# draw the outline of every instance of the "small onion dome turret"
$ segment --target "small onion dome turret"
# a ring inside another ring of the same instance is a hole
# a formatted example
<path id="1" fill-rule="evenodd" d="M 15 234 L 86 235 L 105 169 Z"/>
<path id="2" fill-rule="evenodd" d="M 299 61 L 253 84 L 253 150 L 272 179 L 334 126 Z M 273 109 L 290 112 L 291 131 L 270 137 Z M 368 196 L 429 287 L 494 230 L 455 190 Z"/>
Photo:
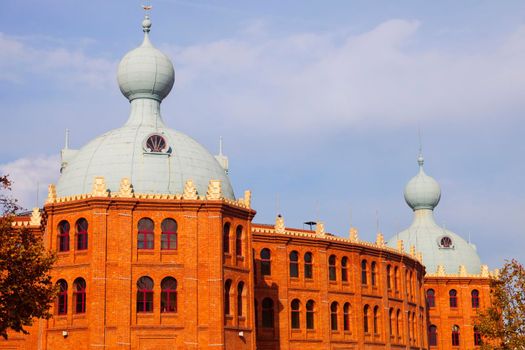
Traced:
<path id="1" fill-rule="evenodd" d="M 422 209 L 428 209 L 433 210 L 438 204 L 440 200 L 441 194 L 440 186 L 435 179 L 425 173 L 423 169 L 424 159 L 420 154 L 418 158 L 419 169 L 419 173 L 409 181 L 405 188 L 404 193 L 405 201 L 413 210 Z"/>

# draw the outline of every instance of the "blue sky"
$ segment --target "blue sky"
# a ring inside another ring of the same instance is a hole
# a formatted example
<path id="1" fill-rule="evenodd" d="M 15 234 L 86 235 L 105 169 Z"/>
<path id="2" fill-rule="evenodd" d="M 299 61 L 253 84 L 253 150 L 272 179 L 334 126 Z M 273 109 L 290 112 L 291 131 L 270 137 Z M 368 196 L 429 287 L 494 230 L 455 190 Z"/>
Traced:
<path id="1" fill-rule="evenodd" d="M 346 237 L 350 223 L 358 228 L 361 238 L 374 241 L 379 217 L 379 229 L 388 237 L 410 225 L 412 214 L 402 197 L 405 184 L 417 171 L 418 131 L 420 127 L 427 170 L 442 186 L 442 200 L 436 211 L 437 221 L 476 244 L 482 260 L 493 268 L 512 256 L 525 262 L 525 186 L 523 180 L 525 157 L 525 1 L 226 1 L 154 0 L 152 41 L 172 58 L 176 71 L 176 83 L 171 95 L 163 102 L 163 116 L 168 125 L 192 136 L 213 152 L 217 152 L 219 136 L 223 135 L 225 152 L 230 158 L 231 180 L 238 195 L 251 188 L 257 215 L 254 222 L 272 223 L 279 210 L 289 226 L 301 227 L 304 221 L 321 219 L 329 232 Z M 116 66 L 123 55 L 142 41 L 140 1 L 102 1 L 28 0 L 4 2 L 0 16 L 0 97 L 2 128 L 0 143 L 0 173 L 11 173 L 15 181 L 15 193 L 27 208 L 36 203 L 36 183 L 40 183 L 40 200 L 45 196 L 47 184 L 56 181 L 59 167 L 58 154 L 64 142 L 64 128 L 71 129 L 71 147 L 78 148 L 99 134 L 126 122 L 129 104 L 116 85 Z"/>

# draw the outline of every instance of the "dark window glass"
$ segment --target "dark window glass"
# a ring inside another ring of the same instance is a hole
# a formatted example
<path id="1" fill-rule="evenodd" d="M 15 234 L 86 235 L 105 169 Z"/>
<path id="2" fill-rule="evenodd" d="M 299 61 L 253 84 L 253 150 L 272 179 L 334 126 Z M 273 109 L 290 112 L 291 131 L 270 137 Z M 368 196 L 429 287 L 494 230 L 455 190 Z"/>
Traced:
<path id="1" fill-rule="evenodd" d="M 378 321 L 379 323 L 379 307 L 377 306 L 375 306 L 373 312 L 373 320 L 374 334 L 378 334 L 379 332 Z"/>
<path id="2" fill-rule="evenodd" d="M 161 250 L 177 250 L 177 222 L 173 219 L 169 218 L 163 220 L 161 224 L 162 233 L 161 236 Z"/>
<path id="3" fill-rule="evenodd" d="M 432 289 L 428 289 L 426 295 L 427 293 L 427 305 L 429 308 L 434 307 L 435 307 L 435 291 Z"/>
<path id="4" fill-rule="evenodd" d="M 398 267 L 395 267 L 394 272 L 394 290 L 396 290 L 397 292 L 398 288 L 399 272 Z"/>
<path id="5" fill-rule="evenodd" d="M 236 248 L 235 246 L 237 256 L 242 256 L 243 254 L 243 247 L 242 249 L 243 243 L 243 227 L 239 225 L 236 230 Z"/>
<path id="6" fill-rule="evenodd" d="M 300 302 L 298 299 L 294 299 L 291 303 L 291 325 L 292 329 L 299 329 L 300 327 Z"/>
<path id="7" fill-rule="evenodd" d="M 231 280 L 227 280 L 225 283 L 224 294 L 224 311 L 225 315 L 231 315 L 230 299 L 231 287 L 232 282 Z"/>
<path id="8" fill-rule="evenodd" d="M 452 345 L 455 346 L 459 346 L 460 342 L 460 330 L 459 326 L 455 325 L 454 325 L 452 329 Z"/>
<path id="9" fill-rule="evenodd" d="M 363 285 L 366 285 L 367 283 L 367 264 L 366 260 L 363 260 L 361 263 L 361 281 Z"/>
<path id="10" fill-rule="evenodd" d="M 432 346 L 437 346 L 438 339 L 437 338 L 438 336 L 437 331 L 437 327 L 434 325 L 430 325 L 432 326 L 429 326 L 428 334 L 429 340 L 429 345 Z"/>
<path id="11" fill-rule="evenodd" d="M 166 146 L 167 145 L 165 140 L 162 136 L 155 134 L 149 137 L 146 142 L 146 147 L 149 152 L 162 152 L 165 150 Z"/>
<path id="12" fill-rule="evenodd" d="M 387 265 L 386 273 L 387 275 L 387 288 L 390 289 L 391 289 L 392 285 L 391 284 L 391 266 L 389 265 Z"/>
<path id="13" fill-rule="evenodd" d="M 337 331 L 338 329 L 338 303 L 333 301 L 330 307 L 331 323 L 331 330 L 333 331 Z"/>
<path id="14" fill-rule="evenodd" d="M 444 236 L 440 241 L 440 243 L 441 247 L 446 248 L 451 248 L 452 246 L 452 241 L 450 237 Z"/>
<path id="15" fill-rule="evenodd" d="M 59 292 L 57 296 L 57 314 L 59 315 L 63 315 L 67 314 L 67 309 L 68 289 L 68 285 L 66 281 L 64 280 L 59 280 L 57 283 L 59 287 Z"/>
<path id="16" fill-rule="evenodd" d="M 344 331 L 349 331 L 350 329 L 350 305 L 349 303 L 345 303 L 343 309 L 343 327 Z"/>
<path id="17" fill-rule="evenodd" d="M 363 328 L 365 333 L 368 333 L 369 331 L 369 306 L 367 305 L 365 305 L 363 311 Z"/>
<path id="18" fill-rule="evenodd" d="M 371 265 L 371 282 L 372 286 L 375 286 L 376 284 L 376 262 L 372 262 Z"/>
<path id="19" fill-rule="evenodd" d="M 329 258 L 329 280 L 334 281 L 336 280 L 336 257 L 335 255 L 331 255 Z"/>
<path id="20" fill-rule="evenodd" d="M 267 248 L 263 248 L 265 249 L 262 249 L 260 254 L 261 260 L 261 275 L 263 276 L 267 275 L 271 275 L 271 253 L 269 249 Z"/>
<path id="21" fill-rule="evenodd" d="M 299 277 L 299 273 L 298 256 L 298 252 L 296 251 L 292 251 L 289 256 L 289 260 L 290 277 Z"/>
<path id="22" fill-rule="evenodd" d="M 258 310 L 259 312 L 258 303 L 256 299 L 254 299 L 254 314 L 255 328 L 257 334 L 258 332 L 259 324 L 258 320 L 259 320 Z"/>
<path id="23" fill-rule="evenodd" d="M 401 315 L 401 311 L 398 309 L 396 317 L 396 335 L 398 336 L 402 335 L 400 333 L 400 327 Z"/>
<path id="24" fill-rule="evenodd" d="M 76 222 L 77 238 L 77 244 L 76 249 L 79 250 L 84 250 L 88 249 L 88 223 L 86 219 L 82 218 Z"/>
<path id="25" fill-rule="evenodd" d="M 341 279 L 343 282 L 347 282 L 348 280 L 348 259 L 347 257 L 343 257 L 341 260 Z"/>
<path id="26" fill-rule="evenodd" d="M 391 337 L 394 334 L 393 329 L 393 324 L 394 310 L 395 309 L 391 308 L 389 310 L 389 333 Z"/>
<path id="27" fill-rule="evenodd" d="M 312 253 L 308 252 L 304 254 L 304 273 L 305 279 L 312 279 L 313 277 L 313 260 Z"/>
<path id="28" fill-rule="evenodd" d="M 474 327 L 474 345 L 478 346 L 481 345 L 482 345 L 481 336 L 481 334 L 478 328 L 476 327 Z"/>
<path id="29" fill-rule="evenodd" d="M 306 325 L 307 329 L 313 329 L 315 328 L 314 317 L 314 311 L 315 303 L 313 300 L 309 300 L 306 304 Z"/>
<path id="30" fill-rule="evenodd" d="M 69 251 L 69 241 L 70 225 L 68 221 L 61 221 L 58 226 L 59 238 L 58 251 L 63 252 Z"/>
<path id="31" fill-rule="evenodd" d="M 262 327 L 265 328 L 274 328 L 274 304 L 272 299 L 270 298 L 265 298 L 262 302 Z"/>
<path id="32" fill-rule="evenodd" d="M 243 302 L 244 282 L 242 282 L 242 281 L 238 283 L 237 290 L 237 312 L 239 317 L 242 317 L 244 314 L 243 306 Z"/>
<path id="33" fill-rule="evenodd" d="M 480 303 L 479 296 L 479 291 L 477 290 L 473 290 L 471 293 L 471 299 L 472 307 L 475 308 L 479 308 Z"/>
<path id="34" fill-rule="evenodd" d="M 161 313 L 172 313 L 177 312 L 177 282 L 175 278 L 171 277 L 165 277 L 161 282 Z"/>
<path id="35" fill-rule="evenodd" d="M 457 291 L 453 289 L 449 291 L 449 303 L 451 308 L 456 308 L 457 306 Z"/>
<path id="36" fill-rule="evenodd" d="M 137 312 L 153 312 L 153 288 L 154 284 L 152 279 L 148 277 L 141 277 L 137 282 Z"/>
<path id="37" fill-rule="evenodd" d="M 137 245 L 138 249 L 154 249 L 154 224 L 152 220 L 148 218 L 141 218 L 138 223 L 138 236 Z"/>
<path id="38" fill-rule="evenodd" d="M 229 253 L 230 251 L 230 225 L 229 223 L 225 223 L 223 229 L 223 252 L 225 253 Z"/>
<path id="39" fill-rule="evenodd" d="M 86 283 L 84 279 L 82 278 L 77 278 L 74 282 L 74 296 L 73 296 L 75 304 L 75 313 L 85 313 L 86 311 Z"/>

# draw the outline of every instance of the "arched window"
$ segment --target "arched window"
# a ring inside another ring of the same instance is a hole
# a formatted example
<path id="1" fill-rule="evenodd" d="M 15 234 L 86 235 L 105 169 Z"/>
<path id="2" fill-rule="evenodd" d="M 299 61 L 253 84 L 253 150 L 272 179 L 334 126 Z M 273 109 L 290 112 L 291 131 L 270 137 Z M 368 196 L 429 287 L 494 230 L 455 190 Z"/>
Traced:
<path id="1" fill-rule="evenodd" d="M 304 275 L 305 279 L 312 279 L 313 277 L 313 257 L 311 252 L 307 252 L 304 256 Z"/>
<path id="2" fill-rule="evenodd" d="M 365 333 L 369 333 L 369 306 L 367 305 L 365 305 L 363 311 L 363 328 Z"/>
<path id="3" fill-rule="evenodd" d="M 367 283 L 367 262 L 366 260 L 362 260 L 361 265 L 361 281 L 363 285 L 366 285 Z"/>
<path id="4" fill-rule="evenodd" d="M 392 336 L 394 335 L 393 324 L 394 310 L 395 309 L 391 308 L 389 310 L 389 332 L 390 336 Z"/>
<path id="5" fill-rule="evenodd" d="M 411 319 L 411 315 L 409 311 L 407 314 L 407 320 L 408 336 L 408 337 L 409 342 L 412 338 L 412 334 Z"/>
<path id="6" fill-rule="evenodd" d="M 374 334 L 378 334 L 379 332 L 379 307 L 377 306 L 375 306 L 373 310 L 373 320 Z"/>
<path id="7" fill-rule="evenodd" d="M 230 223 L 225 223 L 223 229 L 223 252 L 225 253 L 229 253 L 230 251 Z"/>
<path id="8" fill-rule="evenodd" d="M 243 283 L 242 281 L 238 283 L 237 290 L 237 311 L 238 317 L 242 317 L 245 315 L 244 308 L 243 300 L 244 296 L 244 281 Z"/>
<path id="9" fill-rule="evenodd" d="M 343 307 L 343 327 L 344 331 L 349 331 L 350 329 L 350 303 L 345 303 Z"/>
<path id="10" fill-rule="evenodd" d="M 428 329 L 428 332 L 429 346 L 437 346 L 438 341 L 437 336 L 438 338 L 437 330 L 437 326 L 433 325 L 430 325 Z"/>
<path id="11" fill-rule="evenodd" d="M 153 288 L 154 284 L 152 278 L 145 276 L 138 279 L 137 284 L 137 312 L 153 312 Z"/>
<path id="12" fill-rule="evenodd" d="M 412 332 L 413 340 L 416 341 L 417 339 L 416 329 L 416 325 L 417 321 L 415 312 L 413 312 L 412 315 Z"/>
<path id="13" fill-rule="evenodd" d="M 471 298 L 472 308 L 479 308 L 480 303 L 479 296 L 479 291 L 477 290 L 472 290 L 471 294 Z"/>
<path id="14" fill-rule="evenodd" d="M 408 290 L 411 297 L 413 298 L 414 291 L 413 290 L 414 283 L 413 280 L 413 275 L 412 271 L 410 271 L 409 278 L 409 283 L 407 287 Z"/>
<path id="15" fill-rule="evenodd" d="M 265 328 L 274 328 L 274 303 L 272 299 L 270 298 L 264 298 L 262 302 L 262 327 Z"/>
<path id="16" fill-rule="evenodd" d="M 478 346 L 481 345 L 482 345 L 481 336 L 481 334 L 478 328 L 476 327 L 474 327 L 474 345 Z"/>
<path id="17" fill-rule="evenodd" d="M 267 248 L 263 248 L 260 253 L 261 263 L 261 275 L 263 276 L 267 275 L 271 275 L 271 253 L 269 249 Z"/>
<path id="18" fill-rule="evenodd" d="M 236 245 L 235 247 L 237 256 L 242 256 L 243 254 L 243 228 L 240 224 L 236 229 Z"/>
<path id="19" fill-rule="evenodd" d="M 386 271 L 387 283 L 387 289 L 391 289 L 392 285 L 391 280 L 391 265 L 387 265 Z"/>
<path id="20" fill-rule="evenodd" d="M 138 232 L 137 245 L 138 249 L 154 249 L 154 223 L 151 219 L 147 218 L 141 218 L 138 223 Z"/>
<path id="21" fill-rule="evenodd" d="M 338 303 L 336 302 L 332 302 L 330 307 L 331 321 L 331 330 L 333 331 L 337 331 L 338 329 Z"/>
<path id="22" fill-rule="evenodd" d="M 371 265 L 371 285 L 374 286 L 376 285 L 376 262 L 372 262 Z"/>
<path id="23" fill-rule="evenodd" d="M 69 241 L 70 225 L 68 221 L 63 220 L 58 224 L 59 240 L 58 249 L 60 252 L 64 252 L 69 251 Z"/>
<path id="24" fill-rule="evenodd" d="M 79 313 L 78 314 L 87 312 L 86 311 L 86 283 L 84 279 L 82 278 L 77 278 L 74 282 L 74 295 L 73 295 L 75 306 L 75 313 Z"/>
<path id="25" fill-rule="evenodd" d="M 171 277 L 165 277 L 161 282 L 161 313 L 172 313 L 177 312 L 177 282 L 175 278 Z"/>
<path id="26" fill-rule="evenodd" d="M 300 302 L 298 299 L 294 299 L 291 303 L 291 328 L 294 329 L 299 329 L 300 327 Z"/>
<path id="27" fill-rule="evenodd" d="M 457 306 L 457 291 L 453 289 L 449 291 L 449 303 L 451 308 L 456 308 Z"/>
<path id="28" fill-rule="evenodd" d="M 232 281 L 228 279 L 227 281 L 226 279 L 224 290 L 224 311 L 225 315 L 231 315 L 230 299 L 231 287 Z"/>
<path id="29" fill-rule="evenodd" d="M 343 257 L 341 260 L 341 279 L 343 282 L 347 282 L 348 280 L 348 259 L 347 257 Z"/>
<path id="30" fill-rule="evenodd" d="M 68 292 L 68 285 L 66 281 L 62 279 L 56 282 L 59 287 L 59 291 L 57 297 L 57 314 L 60 315 L 66 315 L 67 313 L 67 306 Z"/>
<path id="31" fill-rule="evenodd" d="M 315 327 L 314 318 L 314 314 L 315 302 L 312 300 L 308 300 L 308 302 L 306 304 L 306 328 L 309 329 L 314 329 Z"/>
<path id="32" fill-rule="evenodd" d="M 334 281 L 336 280 L 336 257 L 335 255 L 331 255 L 329 258 L 329 280 Z"/>
<path id="33" fill-rule="evenodd" d="M 255 328 L 257 334 L 258 332 L 259 324 L 258 320 L 259 320 L 258 310 L 259 312 L 258 303 L 257 299 L 254 299 L 254 316 Z"/>
<path id="34" fill-rule="evenodd" d="M 399 270 L 397 266 L 396 266 L 394 270 L 394 290 L 398 291 L 399 281 Z"/>
<path id="35" fill-rule="evenodd" d="M 459 346 L 460 342 L 460 330 L 459 326 L 455 325 L 452 328 L 452 345 L 455 346 Z"/>
<path id="36" fill-rule="evenodd" d="M 426 293 L 427 301 L 427 305 L 429 308 L 434 307 L 435 307 L 435 291 L 432 289 L 428 289 Z"/>
<path id="37" fill-rule="evenodd" d="M 79 250 L 84 250 L 88 249 L 88 223 L 86 219 L 82 218 L 76 221 L 76 233 L 77 242 L 76 249 Z"/>
<path id="38" fill-rule="evenodd" d="M 298 255 L 298 252 L 296 251 L 292 251 L 289 255 L 289 260 L 290 277 L 299 277 Z"/>
<path id="39" fill-rule="evenodd" d="M 177 223 L 174 219 L 168 218 L 162 221 L 161 226 L 162 231 L 161 238 L 161 250 L 177 250 Z"/>

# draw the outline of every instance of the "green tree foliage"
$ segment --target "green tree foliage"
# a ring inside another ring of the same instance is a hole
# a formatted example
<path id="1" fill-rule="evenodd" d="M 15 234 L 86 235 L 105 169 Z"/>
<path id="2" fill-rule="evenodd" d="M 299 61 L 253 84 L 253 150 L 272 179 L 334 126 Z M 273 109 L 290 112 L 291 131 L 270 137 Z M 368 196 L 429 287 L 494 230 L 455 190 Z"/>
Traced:
<path id="1" fill-rule="evenodd" d="M 50 306 L 56 295 L 56 289 L 51 279 L 50 271 L 56 259 L 55 255 L 44 248 L 42 237 L 33 233 L 27 229 L 14 228 L 12 224 L 17 211 L 20 209 L 16 201 L 6 194 L 10 189 L 11 183 L 7 176 L 0 176 L 0 335 L 6 338 L 8 329 L 18 332 L 28 333 L 24 327 L 30 326 L 35 318 L 51 318 L 49 311 Z"/>
<path id="2" fill-rule="evenodd" d="M 518 261 L 514 260 L 506 262 L 500 272 L 499 276 L 491 281 L 491 307 L 480 313 L 479 318 L 476 325 L 481 333 L 483 341 L 482 350 L 525 350 L 525 268 Z"/>

